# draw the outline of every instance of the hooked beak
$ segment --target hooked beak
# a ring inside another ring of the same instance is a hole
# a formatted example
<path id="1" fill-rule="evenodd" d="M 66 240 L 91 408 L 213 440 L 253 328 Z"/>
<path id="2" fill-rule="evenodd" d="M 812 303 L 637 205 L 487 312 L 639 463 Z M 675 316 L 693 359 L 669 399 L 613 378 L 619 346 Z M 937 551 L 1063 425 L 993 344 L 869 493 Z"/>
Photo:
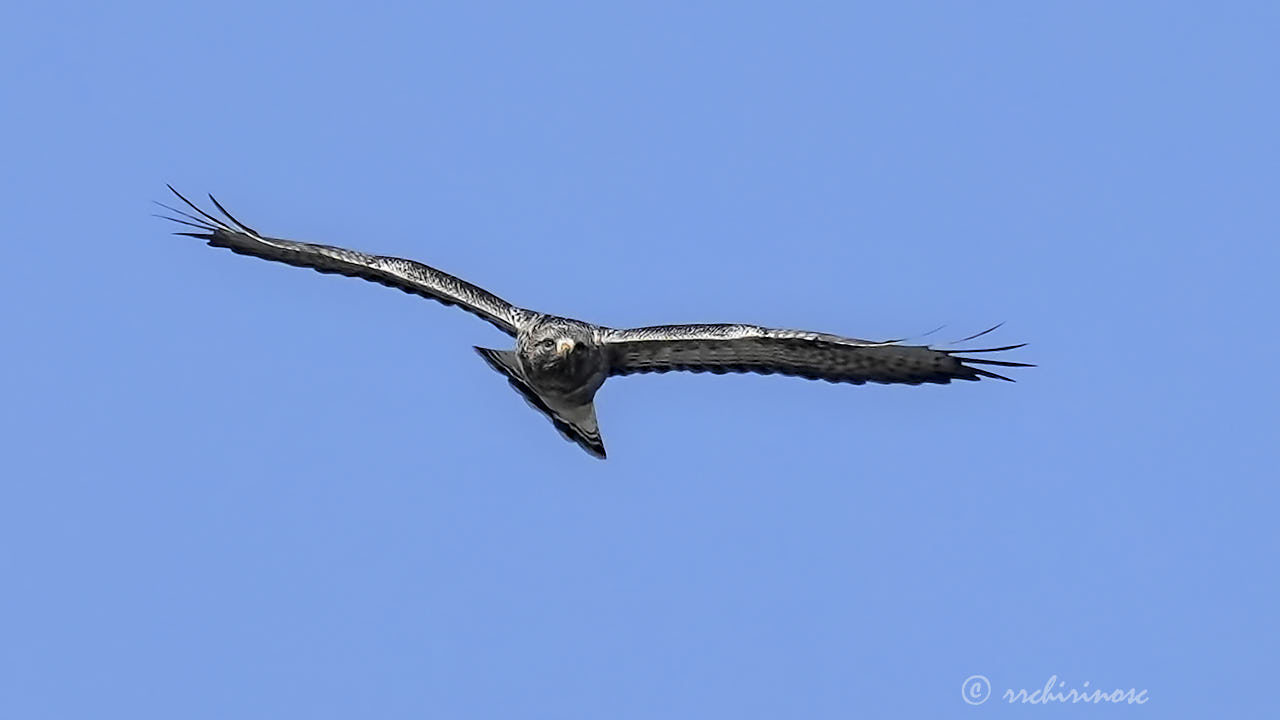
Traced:
<path id="1" fill-rule="evenodd" d="M 558 341 L 556 346 L 557 354 L 561 356 L 565 356 L 573 350 L 575 346 L 573 340 L 565 338 Z"/>

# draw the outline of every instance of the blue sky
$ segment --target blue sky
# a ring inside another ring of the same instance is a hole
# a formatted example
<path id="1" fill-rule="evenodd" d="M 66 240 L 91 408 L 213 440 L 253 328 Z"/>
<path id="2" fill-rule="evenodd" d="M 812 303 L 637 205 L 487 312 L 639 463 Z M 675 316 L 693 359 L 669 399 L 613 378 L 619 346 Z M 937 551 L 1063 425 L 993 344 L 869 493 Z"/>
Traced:
<path id="1" fill-rule="evenodd" d="M 478 4 L 261 4 L 14 4 L 1 11 L 5 226 L 4 479 L 0 486 L 0 716 L 8 718 L 618 718 L 1260 716 L 1270 711 L 1277 653 L 1276 304 L 1280 11 L 1271 3 Z M 609 461 L 599 463 L 562 439 L 470 350 L 507 338 L 469 315 L 377 286 L 243 258 L 177 237 L 150 215 L 167 182 L 196 196 L 209 191 L 263 232 L 419 259 L 488 287 L 517 304 L 619 327 L 674 322 L 751 322 L 881 339 L 941 330 L 944 342 L 1004 321 L 993 342 L 1029 342 L 1017 383 L 855 387 L 763 376 L 641 376 L 610 381 L 597 400 Z M 996 694 L 1060 678 L 1067 686 L 1147 689 L 1147 705 L 1121 708 L 966 706 L 960 685 L 980 673 Z"/>

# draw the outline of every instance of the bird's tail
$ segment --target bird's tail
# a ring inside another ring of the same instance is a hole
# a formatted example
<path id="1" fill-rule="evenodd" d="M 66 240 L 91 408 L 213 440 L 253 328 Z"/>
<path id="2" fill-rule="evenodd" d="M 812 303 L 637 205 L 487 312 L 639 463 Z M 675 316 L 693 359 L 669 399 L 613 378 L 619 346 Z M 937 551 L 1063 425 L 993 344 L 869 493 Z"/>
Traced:
<path id="1" fill-rule="evenodd" d="M 601 459 L 607 457 L 600 433 L 593 402 L 571 406 L 540 395 L 525 379 L 515 351 L 476 347 L 475 349 L 493 369 L 507 377 L 511 386 L 520 393 L 529 405 L 550 419 L 564 438 L 577 444 L 590 454 Z"/>

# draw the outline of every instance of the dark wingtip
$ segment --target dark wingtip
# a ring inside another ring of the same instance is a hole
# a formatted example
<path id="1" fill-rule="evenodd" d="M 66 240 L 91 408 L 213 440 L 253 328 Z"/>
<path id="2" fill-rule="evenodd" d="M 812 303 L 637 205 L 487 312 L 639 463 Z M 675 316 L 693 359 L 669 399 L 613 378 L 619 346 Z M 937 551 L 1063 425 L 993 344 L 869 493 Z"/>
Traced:
<path id="1" fill-rule="evenodd" d="M 166 187 L 177 197 L 189 206 L 193 208 L 198 210 L 190 200 L 189 200 L 178 191 L 170 184 L 166 183 Z"/>
<path id="2" fill-rule="evenodd" d="M 225 223 L 209 214 L 197 206 L 171 186 L 172 185 L 165 183 L 170 190 L 176 196 L 192 209 L 210 222 L 216 227 L 225 227 Z"/>
<path id="3" fill-rule="evenodd" d="M 240 221 L 221 205 L 212 194 L 207 195 L 211 201 L 228 219 L 242 230 L 252 235 L 258 235 L 257 232 Z"/>
<path id="4" fill-rule="evenodd" d="M 975 367 L 971 364 L 1006 367 L 1028 368 L 1037 366 L 1029 363 L 962 356 L 977 353 L 994 353 L 1014 350 L 1026 347 L 1028 343 L 1020 343 L 1006 346 L 966 349 L 943 350 L 942 352 L 961 363 L 969 363 L 962 366 L 979 376 L 1002 380 L 1009 382 L 1016 382 L 1012 378 L 987 370 Z M 979 333 L 957 341 L 952 344 L 958 344 L 970 341 L 988 334 L 1005 325 L 1003 321 Z M 979 379 L 975 377 L 969 379 Z"/>
<path id="5" fill-rule="evenodd" d="M 212 229 L 206 225 L 170 216 L 153 213 L 152 216 L 158 218 L 163 219 L 191 227 L 207 231 Z"/>
<path id="6" fill-rule="evenodd" d="M 958 353 L 977 353 L 1000 352 L 1022 348 L 1027 346 L 1027 343 L 1022 343 L 1018 344 L 991 348 L 967 349 L 959 349 L 948 351 L 949 354 Z"/>
<path id="7" fill-rule="evenodd" d="M 182 210 L 165 204 L 158 201 L 153 201 L 154 204 L 168 211 L 194 222 L 196 226 L 207 229 L 215 229 L 215 226 L 211 225 L 204 219 L 191 214 Z M 185 222 L 174 218 L 165 218 L 179 222 Z"/>
<path id="8" fill-rule="evenodd" d="M 969 367 L 968 369 L 977 374 L 984 377 L 1001 380 L 1009 382 L 1016 382 L 1014 379 L 989 371 L 979 368 Z"/>
<path id="9" fill-rule="evenodd" d="M 955 359 L 963 363 L 972 363 L 988 365 L 993 365 L 1007 367 L 1036 367 L 1031 364 L 1018 362 L 986 359 L 982 358 L 971 358 L 955 356 Z"/>
<path id="10" fill-rule="evenodd" d="M 957 344 L 969 341 L 985 335 L 992 332 L 1005 324 L 1002 320 L 1001 322 L 985 330 L 978 333 L 954 342 L 951 344 Z"/>

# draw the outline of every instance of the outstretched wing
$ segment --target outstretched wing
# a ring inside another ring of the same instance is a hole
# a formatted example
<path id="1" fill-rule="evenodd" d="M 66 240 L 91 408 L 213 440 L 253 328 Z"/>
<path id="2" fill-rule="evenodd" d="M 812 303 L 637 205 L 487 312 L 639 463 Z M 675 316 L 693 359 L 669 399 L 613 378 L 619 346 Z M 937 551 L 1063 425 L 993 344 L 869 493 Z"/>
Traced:
<path id="1" fill-rule="evenodd" d="M 210 195 L 210 199 L 226 219 L 219 218 L 198 208 L 169 185 L 171 191 L 197 214 L 160 204 L 180 217 L 160 216 L 200 231 L 175 233 L 206 240 L 209 246 L 226 248 L 236 253 L 313 269 L 322 272 L 361 278 L 444 303 L 457 306 L 486 320 L 511 335 L 516 335 L 519 326 L 534 313 L 516 307 L 483 289 L 422 263 L 393 257 L 371 255 L 348 249 L 263 236 L 234 218 Z"/>
<path id="2" fill-rule="evenodd" d="M 991 353 L 1015 349 L 1024 345 L 964 350 L 945 350 L 922 346 L 901 345 L 896 342 L 874 342 L 821 333 L 765 328 L 754 325 L 677 325 L 603 331 L 603 340 L 607 348 L 611 375 L 673 371 L 778 374 L 845 383 L 950 383 L 953 379 L 976 380 L 982 378 L 1011 379 L 974 365 L 1031 367 L 1024 363 L 961 356 L 957 354 Z"/>

